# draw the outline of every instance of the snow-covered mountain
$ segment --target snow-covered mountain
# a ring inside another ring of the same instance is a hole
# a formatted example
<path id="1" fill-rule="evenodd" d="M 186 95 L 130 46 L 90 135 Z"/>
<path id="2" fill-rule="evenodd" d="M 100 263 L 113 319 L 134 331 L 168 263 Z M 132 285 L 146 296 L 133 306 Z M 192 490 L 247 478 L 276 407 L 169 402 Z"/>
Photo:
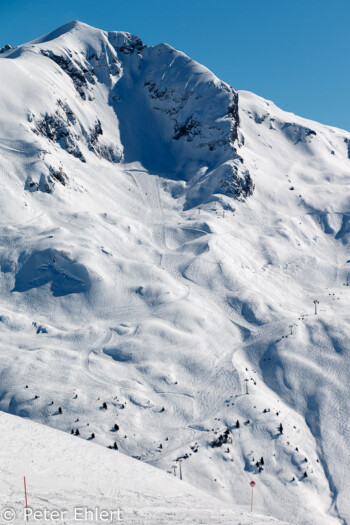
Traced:
<path id="1" fill-rule="evenodd" d="M 101 31 L 75 21 L 27 45 L 0 50 L 0 137 L 1 211 L 0 409 L 69 432 L 79 429 L 78 443 L 90 438 L 107 447 L 117 443 L 120 451 L 168 471 L 181 456 L 185 481 L 227 502 L 249 507 L 249 481 L 256 481 L 255 511 L 297 524 L 350 524 L 348 428 L 349 394 L 349 335 L 350 133 L 302 119 L 249 92 L 237 92 L 199 64 L 165 44 L 149 47 L 127 33 Z"/>

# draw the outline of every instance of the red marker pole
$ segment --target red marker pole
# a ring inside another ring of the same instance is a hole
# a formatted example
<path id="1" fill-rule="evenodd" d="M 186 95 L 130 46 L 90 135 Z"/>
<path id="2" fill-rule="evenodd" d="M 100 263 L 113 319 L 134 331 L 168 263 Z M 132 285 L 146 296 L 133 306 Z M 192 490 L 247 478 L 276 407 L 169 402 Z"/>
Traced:
<path id="1" fill-rule="evenodd" d="M 24 475 L 24 482 L 25 498 L 25 502 L 26 514 L 26 518 L 28 522 L 29 520 L 28 513 L 27 496 L 26 483 L 26 479 Z"/>
<path id="2" fill-rule="evenodd" d="M 255 482 L 253 481 L 249 483 L 251 484 L 250 485 L 252 489 L 251 494 L 251 513 L 253 510 L 253 490 L 255 486 Z"/>

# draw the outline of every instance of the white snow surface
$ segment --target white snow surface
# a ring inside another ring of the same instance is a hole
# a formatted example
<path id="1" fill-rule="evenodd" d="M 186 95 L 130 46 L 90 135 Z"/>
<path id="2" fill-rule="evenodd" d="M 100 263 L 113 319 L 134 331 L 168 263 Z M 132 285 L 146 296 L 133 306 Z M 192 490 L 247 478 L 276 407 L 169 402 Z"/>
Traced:
<path id="1" fill-rule="evenodd" d="M 100 447 L 66 434 L 8 414 L 0 413 L 2 436 L 0 482 L 2 501 L 1 517 L 4 524 L 11 517 L 16 525 L 24 522 L 27 514 L 32 523 L 62 523 L 66 525 L 76 523 L 116 523 L 152 525 L 156 524 L 223 524 L 258 525 L 262 524 L 281 525 L 285 523 L 270 517 L 249 513 L 242 509 L 234 509 L 171 475 L 117 452 Z M 24 477 L 27 491 L 27 509 L 25 504 Z"/>
<path id="2" fill-rule="evenodd" d="M 66 437 L 26 421 L 35 455 L 35 442 L 51 438 L 62 448 L 62 479 L 66 479 L 70 454 L 77 454 L 76 468 L 83 473 L 83 455 L 101 457 L 99 484 L 112 453 L 125 469 L 149 468 L 100 446 L 83 442 L 95 434 L 95 442 L 105 447 L 117 442 L 120 451 L 169 472 L 180 456 L 186 482 L 233 506 L 249 507 L 249 481 L 256 481 L 255 511 L 295 524 L 320 525 L 350 524 L 349 481 L 349 335 L 350 133 L 300 118 L 253 94 L 236 91 L 199 64 L 169 46 L 144 47 L 138 38 L 122 32 L 105 32 L 75 21 L 31 43 L 0 53 L 0 171 L 2 186 L 0 197 L 0 360 L 0 409 L 67 432 L 78 429 L 81 437 Z M 1 415 L 14 439 L 23 422 Z M 170 476 L 148 469 L 160 490 Z M 173 478 L 169 492 L 172 503 L 178 498 Z M 84 495 L 97 494 L 94 483 Z M 135 488 L 143 501 L 143 484 Z M 188 523 L 207 523 L 194 516 Z M 314 300 L 320 301 L 314 315 Z"/>

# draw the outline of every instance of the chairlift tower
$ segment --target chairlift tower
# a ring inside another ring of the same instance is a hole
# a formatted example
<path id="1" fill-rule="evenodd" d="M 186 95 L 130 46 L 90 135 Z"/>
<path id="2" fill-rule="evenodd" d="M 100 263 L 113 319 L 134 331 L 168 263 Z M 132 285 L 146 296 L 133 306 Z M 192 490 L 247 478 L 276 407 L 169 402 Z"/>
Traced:
<path id="1" fill-rule="evenodd" d="M 180 480 L 182 480 L 183 479 L 182 474 L 182 459 L 180 459 L 182 458 L 178 459 L 179 467 L 179 472 Z"/>
<path id="2" fill-rule="evenodd" d="M 318 300 L 314 300 L 315 310 L 315 315 L 317 315 L 317 306 L 319 303 L 319 301 Z"/>
<path id="3" fill-rule="evenodd" d="M 249 394 L 248 387 L 248 381 L 250 380 L 246 379 L 244 380 L 246 383 L 246 394 Z"/>

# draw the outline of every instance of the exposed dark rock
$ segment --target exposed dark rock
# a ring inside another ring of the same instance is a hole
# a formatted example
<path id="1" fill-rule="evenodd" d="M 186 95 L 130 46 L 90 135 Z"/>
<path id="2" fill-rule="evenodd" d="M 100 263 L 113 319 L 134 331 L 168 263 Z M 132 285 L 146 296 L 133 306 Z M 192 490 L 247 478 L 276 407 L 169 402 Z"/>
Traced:
<path id="1" fill-rule="evenodd" d="M 100 120 L 97 120 L 97 121 L 93 130 L 91 133 L 90 138 L 90 149 L 93 149 L 95 145 L 96 145 L 98 141 L 98 137 L 101 135 L 103 135 L 103 132 Z"/>
<path id="2" fill-rule="evenodd" d="M 49 168 L 50 174 L 53 178 L 59 182 L 64 186 L 66 185 L 66 180 L 67 182 L 68 178 L 64 172 L 61 166 L 58 170 L 53 168 L 51 165 Z"/>
<path id="3" fill-rule="evenodd" d="M 42 50 L 41 53 L 52 60 L 66 73 L 67 73 L 72 80 L 75 88 L 83 100 L 86 100 L 86 94 L 84 88 L 88 88 L 88 83 L 95 84 L 95 72 L 93 67 L 87 62 L 87 67 L 82 64 L 79 64 L 78 62 L 67 56 L 58 55 L 54 54 L 51 50 Z"/>
<path id="4" fill-rule="evenodd" d="M 187 119 L 185 123 L 181 124 L 180 125 L 177 121 L 174 127 L 174 132 L 173 139 L 178 140 L 182 137 L 186 137 L 187 142 L 191 142 L 195 136 L 200 134 L 201 127 L 200 123 L 191 116 Z"/>
<path id="5" fill-rule="evenodd" d="M 63 110 L 70 124 L 75 125 L 77 121 L 75 114 L 73 112 L 68 104 L 63 102 L 61 99 L 58 99 L 57 101 L 57 105 Z"/>
<path id="6" fill-rule="evenodd" d="M 241 170 L 235 165 L 228 165 L 224 172 L 224 175 L 222 179 L 222 189 L 224 189 L 225 193 L 234 197 L 239 200 L 243 200 L 252 195 L 254 191 L 255 186 L 248 170 L 246 169 Z"/>
<path id="7" fill-rule="evenodd" d="M 140 52 L 146 46 L 144 45 L 139 37 L 131 35 L 128 35 L 128 39 L 125 43 L 121 45 L 116 47 L 117 50 L 125 54 L 130 54 L 136 51 L 136 52 Z"/>
<path id="8" fill-rule="evenodd" d="M 171 98 L 168 96 L 174 94 L 174 91 L 170 89 L 164 89 L 160 90 L 156 88 L 156 83 L 151 81 L 147 81 L 144 83 L 144 87 L 148 86 L 148 90 L 150 94 L 151 98 L 156 98 L 160 99 L 167 98 Z"/>
<path id="9" fill-rule="evenodd" d="M 95 153 L 99 158 L 103 158 L 111 162 L 116 163 L 120 163 L 123 159 L 123 154 L 120 148 L 114 145 L 107 145 L 99 143 L 99 137 L 103 135 L 103 131 L 101 123 L 98 118 L 93 129 L 87 137 L 87 141 L 89 149 Z"/>
<path id="10" fill-rule="evenodd" d="M 53 180 L 50 176 L 51 175 L 41 174 L 39 183 L 35 183 L 37 186 L 38 190 L 44 193 L 48 193 L 50 194 L 53 192 L 55 184 Z"/>
<path id="11" fill-rule="evenodd" d="M 266 120 L 269 115 L 268 114 L 260 115 L 255 114 L 254 117 L 254 119 L 257 124 L 261 124 Z"/>
<path id="12" fill-rule="evenodd" d="M 13 48 L 12 47 L 10 44 L 6 44 L 4 47 L 0 48 L 0 54 L 5 52 Z"/>
<path id="13" fill-rule="evenodd" d="M 76 118 L 69 106 L 64 104 L 60 101 L 58 101 L 58 110 L 52 115 L 45 113 L 41 120 L 35 122 L 35 126 L 32 130 L 34 133 L 39 134 L 58 144 L 69 153 L 83 162 L 86 162 L 84 157 L 77 143 L 80 139 L 80 135 L 75 133 L 72 127 L 76 123 Z"/>
<path id="14" fill-rule="evenodd" d="M 30 191 L 31 192 L 35 192 L 39 190 L 39 184 L 31 179 L 31 177 L 28 177 L 26 182 L 25 185 L 25 189 Z"/>
<path id="15" fill-rule="evenodd" d="M 347 147 L 348 151 L 348 157 L 350 160 L 350 140 L 349 138 L 345 138 L 344 141 L 347 144 L 348 148 Z"/>
<path id="16" fill-rule="evenodd" d="M 237 141 L 238 137 L 238 128 L 240 124 L 239 111 L 239 98 L 238 93 L 234 90 L 232 88 L 233 100 L 231 104 L 228 109 L 228 115 L 232 116 L 231 134 L 230 138 L 231 144 L 232 145 Z"/>
<path id="17" fill-rule="evenodd" d="M 109 145 L 97 144 L 95 148 L 94 147 L 94 152 L 101 158 L 103 158 L 108 161 L 114 163 L 120 163 L 123 159 L 123 154 L 121 150 L 117 146 Z"/>
<path id="18" fill-rule="evenodd" d="M 100 70 L 104 72 L 107 71 L 110 76 L 115 76 L 119 77 L 121 72 L 121 66 L 120 62 L 116 56 L 111 59 L 106 50 L 106 54 L 97 55 L 95 52 L 87 57 L 87 60 L 93 64 L 93 68 L 97 77 L 98 77 L 99 71 Z"/>

